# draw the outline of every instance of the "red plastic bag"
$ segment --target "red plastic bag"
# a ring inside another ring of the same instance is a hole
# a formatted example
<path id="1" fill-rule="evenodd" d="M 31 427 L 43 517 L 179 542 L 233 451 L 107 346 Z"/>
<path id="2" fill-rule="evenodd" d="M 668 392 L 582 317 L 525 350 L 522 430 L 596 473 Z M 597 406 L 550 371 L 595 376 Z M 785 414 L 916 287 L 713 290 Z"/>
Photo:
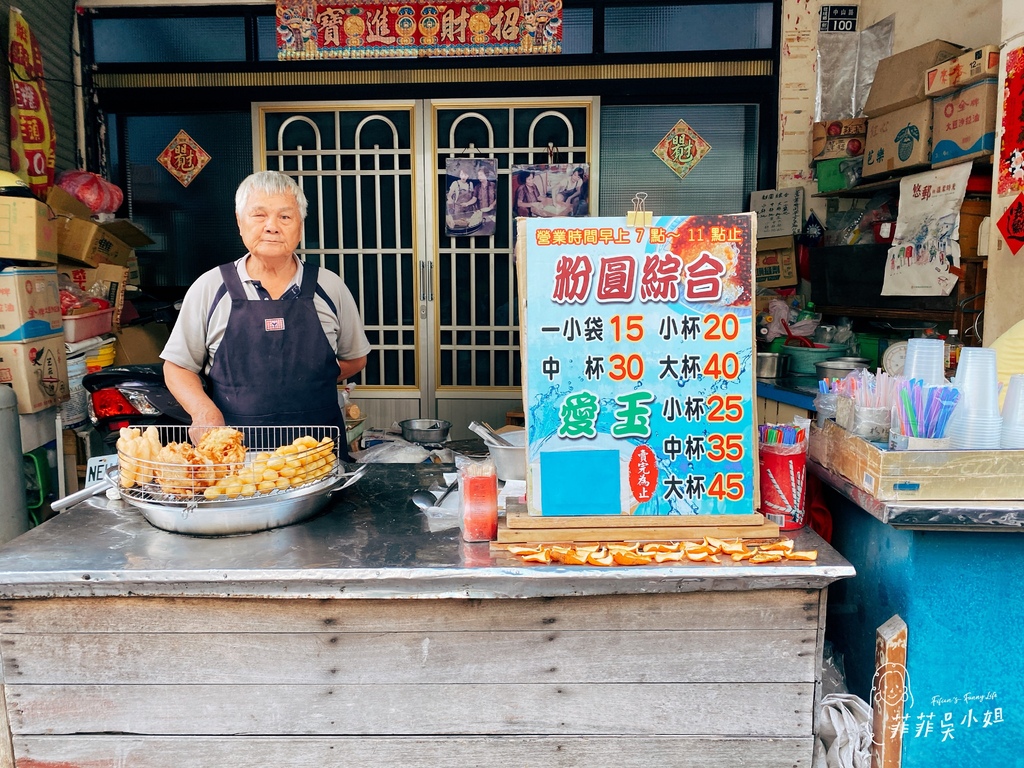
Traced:
<path id="1" fill-rule="evenodd" d="M 56 184 L 90 208 L 93 213 L 113 213 L 119 209 L 123 201 L 123 193 L 120 188 L 98 175 L 84 170 L 73 170 L 62 172 Z"/>

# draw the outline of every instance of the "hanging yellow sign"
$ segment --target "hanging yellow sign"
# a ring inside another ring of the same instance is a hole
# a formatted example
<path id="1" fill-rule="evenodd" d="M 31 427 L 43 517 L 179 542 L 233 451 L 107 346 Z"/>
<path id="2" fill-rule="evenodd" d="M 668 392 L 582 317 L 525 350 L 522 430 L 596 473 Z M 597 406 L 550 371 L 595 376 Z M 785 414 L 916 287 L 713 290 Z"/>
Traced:
<path id="1" fill-rule="evenodd" d="M 54 181 L 56 138 L 50 105 L 44 79 L 42 57 L 38 43 L 20 12 L 11 7 L 9 19 L 9 46 L 8 53 L 11 83 L 11 130 L 10 151 L 11 169 L 28 184 L 32 192 L 41 199 L 45 199 Z"/>

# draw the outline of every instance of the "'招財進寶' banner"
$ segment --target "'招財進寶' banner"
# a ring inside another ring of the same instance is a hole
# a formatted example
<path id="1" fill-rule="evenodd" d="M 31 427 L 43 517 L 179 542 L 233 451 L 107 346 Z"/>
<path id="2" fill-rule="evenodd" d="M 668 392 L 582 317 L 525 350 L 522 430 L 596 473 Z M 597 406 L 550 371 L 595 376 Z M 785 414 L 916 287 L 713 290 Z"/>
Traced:
<path id="1" fill-rule="evenodd" d="M 41 199 L 45 199 L 54 182 L 56 138 L 50 104 L 44 80 L 42 55 L 37 42 L 26 21 L 16 9 L 11 7 L 9 17 L 10 107 L 11 113 L 10 161 L 12 171 L 27 183 L 33 193 Z"/>
<path id="2" fill-rule="evenodd" d="M 528 508 L 533 515 L 667 515 L 750 514 L 755 511 L 756 454 L 752 312 L 754 281 L 752 246 L 755 216 L 750 214 L 654 217 L 651 226 L 628 226 L 625 218 L 519 219 L 519 286 L 527 302 L 522 312 L 524 403 L 527 410 Z"/>
<path id="3" fill-rule="evenodd" d="M 356 3 L 325 0 L 277 0 L 278 60 L 349 58 L 373 58 L 478 55 L 545 54 L 560 53 L 562 0 L 496 0 L 484 3 L 459 1 L 439 3 L 426 0 L 408 0 L 400 3 L 372 0 Z"/>

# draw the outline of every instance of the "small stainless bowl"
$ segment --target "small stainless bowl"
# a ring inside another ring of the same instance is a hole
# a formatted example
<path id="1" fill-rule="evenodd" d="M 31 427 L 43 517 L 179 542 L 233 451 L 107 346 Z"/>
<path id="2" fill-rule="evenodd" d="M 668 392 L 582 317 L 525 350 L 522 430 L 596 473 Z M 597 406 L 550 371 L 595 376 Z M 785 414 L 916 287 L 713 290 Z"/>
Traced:
<path id="1" fill-rule="evenodd" d="M 815 363 L 815 368 L 819 379 L 843 378 L 853 370 L 867 369 L 871 362 L 869 358 L 844 356 L 843 357 L 832 358 L 824 361 Z"/>
<path id="2" fill-rule="evenodd" d="M 788 365 L 788 357 L 780 353 L 766 352 L 757 352 L 756 375 L 757 378 L 780 378 L 785 375 Z"/>
<path id="3" fill-rule="evenodd" d="M 403 439 L 417 443 L 442 443 L 446 441 L 452 424 L 448 421 L 436 419 L 410 419 L 399 422 Z"/>

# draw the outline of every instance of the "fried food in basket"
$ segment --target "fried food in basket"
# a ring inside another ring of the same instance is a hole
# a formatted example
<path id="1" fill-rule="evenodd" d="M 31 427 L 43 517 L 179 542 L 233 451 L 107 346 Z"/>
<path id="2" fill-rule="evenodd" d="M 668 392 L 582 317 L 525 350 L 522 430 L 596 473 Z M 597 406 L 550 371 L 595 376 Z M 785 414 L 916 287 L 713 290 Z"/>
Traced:
<path id="1" fill-rule="evenodd" d="M 250 464 L 239 470 L 220 477 L 202 492 L 206 500 L 244 498 L 277 490 L 284 490 L 317 480 L 329 474 L 336 467 L 335 441 L 327 436 L 319 441 L 310 436 L 302 436 L 270 453 L 258 453 Z"/>
<path id="2" fill-rule="evenodd" d="M 200 440 L 196 448 L 198 454 L 213 464 L 218 477 L 223 477 L 229 474 L 236 467 L 244 463 L 246 455 L 246 450 L 243 444 L 243 433 L 229 427 L 221 427 L 207 431 Z"/>
<path id="3" fill-rule="evenodd" d="M 200 495 L 209 500 L 241 498 L 292 488 L 315 481 L 331 473 L 337 465 L 334 440 L 329 437 L 318 440 L 311 436 L 302 436 L 270 453 L 261 452 L 248 456 L 241 431 L 228 427 L 208 428 L 196 447 L 186 442 L 161 444 L 158 429 L 150 426 L 144 433 L 138 428 L 122 428 L 117 444 L 120 460 L 120 485 L 127 489 L 156 482 L 165 495 L 189 499 Z"/>
<path id="4" fill-rule="evenodd" d="M 122 487 L 129 488 L 153 481 L 153 464 L 161 448 L 159 434 L 155 427 L 151 426 L 144 433 L 138 428 L 121 428 L 116 445 L 119 456 L 119 483 Z"/>
<path id="5" fill-rule="evenodd" d="M 182 497 L 189 497 L 202 492 L 216 481 L 214 464 L 189 444 L 172 442 L 160 449 L 156 459 L 155 480 L 165 494 Z"/>

